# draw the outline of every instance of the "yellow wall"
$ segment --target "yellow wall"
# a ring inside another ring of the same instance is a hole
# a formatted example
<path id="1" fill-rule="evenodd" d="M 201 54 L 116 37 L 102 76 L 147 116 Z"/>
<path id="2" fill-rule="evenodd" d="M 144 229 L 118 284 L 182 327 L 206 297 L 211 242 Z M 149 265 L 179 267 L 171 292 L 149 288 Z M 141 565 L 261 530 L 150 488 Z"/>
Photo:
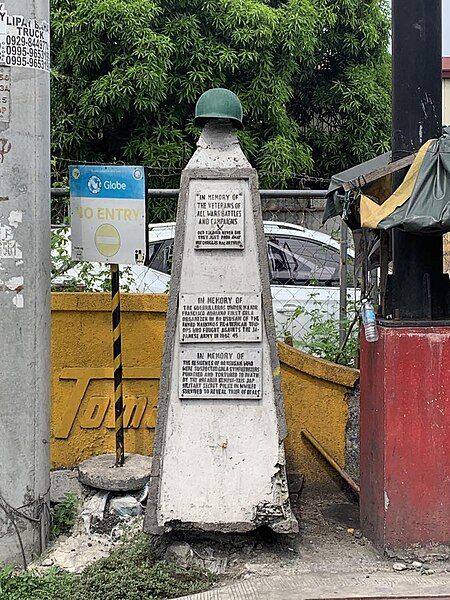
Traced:
<path id="1" fill-rule="evenodd" d="M 359 371 L 322 360 L 296 350 L 279 342 L 279 356 L 281 365 L 282 385 L 288 429 L 288 436 L 285 443 L 286 453 L 289 464 L 289 470 L 302 474 L 308 483 L 321 484 L 328 481 L 333 476 L 333 472 L 319 455 L 301 435 L 303 429 L 308 430 L 341 466 L 345 467 L 345 444 L 348 413 L 347 394 L 353 388 L 359 377 Z"/>
<path id="2" fill-rule="evenodd" d="M 91 456 L 114 449 L 113 384 L 110 300 L 108 294 L 66 293 L 53 293 L 52 299 L 52 463 L 54 467 L 72 466 Z M 122 340 L 124 367 L 124 390 L 126 411 L 125 422 L 129 421 L 130 408 L 134 409 L 126 435 L 126 446 L 129 451 L 147 454 L 152 448 L 156 413 L 156 406 L 167 300 L 165 296 L 124 295 L 122 301 Z"/>
<path id="3" fill-rule="evenodd" d="M 68 293 L 53 293 L 52 298 L 52 464 L 53 468 L 70 467 L 91 456 L 112 451 L 114 447 L 113 412 L 113 383 L 110 312 L 109 294 Z M 309 483 L 320 484 L 328 481 L 330 474 L 323 462 L 301 437 L 301 428 L 307 428 L 342 466 L 345 461 L 345 430 L 347 419 L 347 405 L 345 395 L 358 378 L 358 371 L 313 358 L 281 343 L 279 348 L 284 396 L 289 434 L 285 444 L 289 470 L 301 473 Z M 150 455 L 153 442 L 167 295 L 148 295 L 124 294 L 122 298 L 122 343 L 124 368 L 125 422 L 127 428 L 125 442 L 127 451 Z"/>

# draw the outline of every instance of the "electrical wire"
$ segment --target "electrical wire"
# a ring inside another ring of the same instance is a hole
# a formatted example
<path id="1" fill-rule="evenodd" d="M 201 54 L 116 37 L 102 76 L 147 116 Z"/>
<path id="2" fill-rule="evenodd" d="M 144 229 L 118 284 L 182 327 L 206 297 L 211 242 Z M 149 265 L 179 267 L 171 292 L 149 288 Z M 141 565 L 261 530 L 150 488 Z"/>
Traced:
<path id="1" fill-rule="evenodd" d="M 31 522 L 34 526 L 39 525 L 39 541 L 41 552 L 43 549 L 43 541 L 42 537 L 43 529 L 43 520 L 46 510 L 48 513 L 49 523 L 51 523 L 51 514 L 45 498 L 49 495 L 50 487 L 44 494 L 17 508 L 15 508 L 11 505 L 8 502 L 0 492 L 0 507 L 13 526 L 17 536 L 22 556 L 23 563 L 25 571 L 28 568 L 24 546 L 20 531 L 15 520 L 14 515 Z M 33 517 L 22 512 L 21 510 L 32 506 L 36 504 L 36 511 L 37 517 Z"/>
<path id="2" fill-rule="evenodd" d="M 13 516 L 10 513 L 7 508 L 3 505 L 2 498 L 0 498 L 0 507 L 4 512 L 6 516 L 12 524 L 17 536 L 22 556 L 23 564 L 25 570 L 27 570 L 28 566 L 24 547 L 21 535 Z"/>

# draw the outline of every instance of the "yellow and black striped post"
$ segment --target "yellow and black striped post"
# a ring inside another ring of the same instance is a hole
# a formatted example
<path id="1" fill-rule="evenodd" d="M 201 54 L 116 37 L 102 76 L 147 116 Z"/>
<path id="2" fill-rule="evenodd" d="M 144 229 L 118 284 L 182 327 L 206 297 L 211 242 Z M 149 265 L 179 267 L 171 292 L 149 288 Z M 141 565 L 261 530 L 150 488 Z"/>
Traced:
<path id="1" fill-rule="evenodd" d="M 120 287 L 119 270 L 118 264 L 111 264 L 111 287 L 112 309 L 113 345 L 114 377 L 115 421 L 116 457 L 115 467 L 120 467 L 124 465 L 124 438 L 123 415 L 123 393 L 122 370 L 121 337 Z"/>

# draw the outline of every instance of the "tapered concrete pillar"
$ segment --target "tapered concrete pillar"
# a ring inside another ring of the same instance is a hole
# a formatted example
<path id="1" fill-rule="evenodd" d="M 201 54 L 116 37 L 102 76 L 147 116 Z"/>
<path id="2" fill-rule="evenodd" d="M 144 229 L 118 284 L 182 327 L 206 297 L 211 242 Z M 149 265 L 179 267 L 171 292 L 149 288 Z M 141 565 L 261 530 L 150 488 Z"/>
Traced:
<path id="1" fill-rule="evenodd" d="M 159 533 L 172 529 L 194 529 L 220 531 L 246 531 L 265 524 L 279 532 L 296 532 L 298 525 L 291 512 L 287 487 L 283 441 L 286 430 L 270 293 L 267 254 L 263 230 L 257 175 L 243 155 L 232 122 L 213 119 L 206 124 L 194 155 L 182 175 L 175 239 L 166 334 L 150 495 L 145 522 L 146 532 Z"/>

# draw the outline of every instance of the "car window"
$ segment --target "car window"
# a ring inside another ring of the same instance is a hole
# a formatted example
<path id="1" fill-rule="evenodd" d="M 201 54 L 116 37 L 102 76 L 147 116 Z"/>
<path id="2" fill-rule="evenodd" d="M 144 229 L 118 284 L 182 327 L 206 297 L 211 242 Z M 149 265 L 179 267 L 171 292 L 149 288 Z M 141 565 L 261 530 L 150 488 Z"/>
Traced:
<path id="1" fill-rule="evenodd" d="M 163 242 L 161 241 L 157 241 L 159 242 L 152 242 L 148 244 L 148 259 L 147 264 L 153 268 L 156 256 Z"/>
<path id="2" fill-rule="evenodd" d="M 170 275 L 172 265 L 173 245 L 174 239 L 167 239 L 149 243 L 149 253 L 148 266 L 151 268 L 163 273 Z"/>
<path id="3" fill-rule="evenodd" d="M 324 244 L 306 239 L 297 237 L 268 235 L 267 240 L 268 254 L 271 278 L 271 283 L 275 284 L 292 285 L 339 285 L 339 252 Z"/>
<path id="4" fill-rule="evenodd" d="M 339 252 L 331 247 L 303 238 L 284 236 L 266 235 L 270 271 L 271 283 L 287 285 L 339 285 Z M 160 272 L 170 275 L 172 266 L 173 246 L 174 239 L 156 241 L 149 244 L 149 257 L 148 266 Z"/>

